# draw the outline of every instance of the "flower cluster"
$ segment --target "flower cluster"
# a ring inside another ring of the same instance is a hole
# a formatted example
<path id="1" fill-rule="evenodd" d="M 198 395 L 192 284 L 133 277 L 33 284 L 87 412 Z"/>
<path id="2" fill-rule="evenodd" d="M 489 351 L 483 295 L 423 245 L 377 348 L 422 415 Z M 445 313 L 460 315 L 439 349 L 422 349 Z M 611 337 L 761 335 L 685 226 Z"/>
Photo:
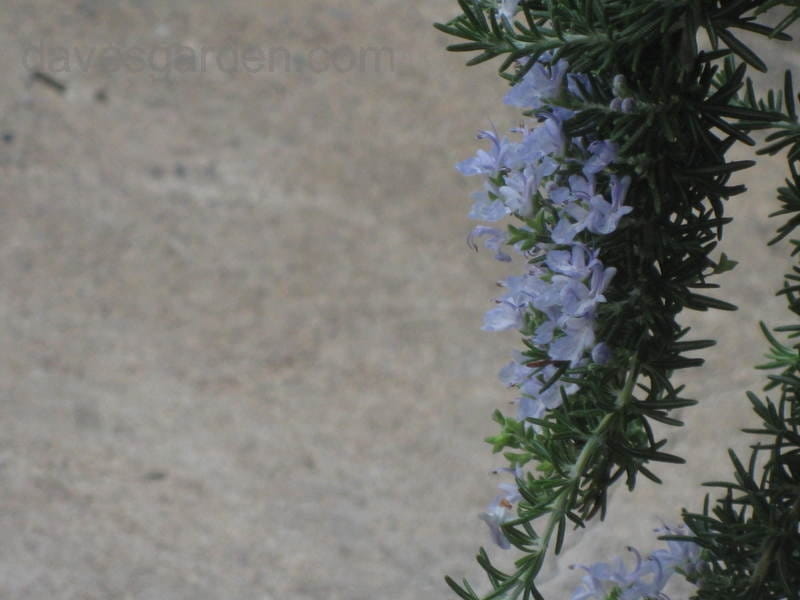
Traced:
<path id="1" fill-rule="evenodd" d="M 572 395 L 580 388 L 577 384 L 553 381 L 561 366 L 580 367 L 591 361 L 602 365 L 612 357 L 610 347 L 595 338 L 598 307 L 606 301 L 605 292 L 617 270 L 602 263 L 597 239 L 616 230 L 622 218 L 633 210 L 624 203 L 632 180 L 611 171 L 617 158 L 617 148 L 613 141 L 566 136 L 564 125 L 577 111 L 564 105 L 582 101 L 592 82 L 583 74 L 568 73 L 568 62 L 544 55 L 506 95 L 505 103 L 535 112 L 538 122 L 513 129 L 514 141 L 490 131 L 482 131 L 478 137 L 489 141 L 491 147 L 456 165 L 463 175 L 483 177 L 483 189 L 473 195 L 474 202 L 469 217 L 493 223 L 514 215 L 525 223 L 521 228 L 535 242 L 510 244 L 509 233 L 484 225 L 474 228 L 467 241 L 475 249 L 480 237 L 500 261 L 511 261 L 511 255 L 503 249 L 509 247 L 525 257 L 525 272 L 499 282 L 505 291 L 485 315 L 483 329 L 488 331 L 521 330 L 529 346 L 546 354 L 546 360 L 535 360 L 520 354 L 499 373 L 504 384 L 519 387 L 523 395 L 518 399 L 518 419 L 539 418 L 545 410 L 560 406 L 563 394 Z M 623 82 L 615 82 L 615 88 L 623 88 Z"/>
<path id="2" fill-rule="evenodd" d="M 479 517 L 488 525 L 492 539 L 498 546 L 504 549 L 509 549 L 511 545 L 501 529 L 502 525 L 513 517 L 513 507 L 522 497 L 517 484 L 502 483 L 498 485 L 501 493 L 497 495 L 487 508 Z M 497 469 L 494 473 L 505 472 L 512 473 L 517 480 L 523 477 L 522 469 L 517 465 L 513 469 L 507 468 Z"/>
<path id="3" fill-rule="evenodd" d="M 697 544 L 687 541 L 667 541 L 667 548 L 655 551 L 645 559 L 632 546 L 627 549 L 635 554 L 636 564 L 630 571 L 619 557 L 611 563 L 596 563 L 590 566 L 582 565 L 576 566 L 586 571 L 581 584 L 573 593 L 571 600 L 604 600 L 610 597 L 625 600 L 666 599 L 663 589 L 671 576 L 678 571 L 688 576 L 697 575 L 702 567 L 700 556 L 700 548 Z M 661 535 L 687 535 L 686 526 L 669 527 L 665 526 L 654 531 Z"/>
<path id="4" fill-rule="evenodd" d="M 476 226 L 468 238 L 468 244 L 476 250 L 479 238 L 499 261 L 510 262 L 512 250 L 524 257 L 525 271 L 498 283 L 505 291 L 484 317 L 484 331 L 520 330 L 526 338 L 526 344 L 542 353 L 543 361 L 518 352 L 498 376 L 506 386 L 518 388 L 521 393 L 517 400 L 519 421 L 542 418 L 546 410 L 558 408 L 565 398 L 578 392 L 579 384 L 560 380 L 560 367 L 577 368 L 589 363 L 606 364 L 613 355 L 608 345 L 595 339 L 599 306 L 606 301 L 605 293 L 617 270 L 603 264 L 597 239 L 616 230 L 622 218 L 633 210 L 624 203 L 632 180 L 611 171 L 617 158 L 617 147 L 612 141 L 567 136 L 563 124 L 575 115 L 574 105 L 584 100 L 592 84 L 587 76 L 568 72 L 568 63 L 545 54 L 506 95 L 505 103 L 534 112 L 537 122 L 513 129 L 514 141 L 493 131 L 481 131 L 478 138 L 490 141 L 490 147 L 456 166 L 463 175 L 483 177 L 483 189 L 473 195 L 474 203 L 469 215 L 472 219 L 496 223 L 511 215 L 523 221 L 521 229 L 531 241 L 510 242 L 509 233 L 487 225 Z M 480 516 L 488 524 L 493 539 L 502 549 L 511 546 L 502 531 L 502 525 L 513 518 L 514 506 L 521 498 L 516 484 L 500 484 L 501 492 Z M 615 78 L 613 108 L 623 110 L 624 80 Z M 518 465 L 513 472 L 518 480 L 522 475 Z M 625 102 L 624 110 L 630 110 L 630 102 Z M 570 102 L 556 104 L 562 98 Z"/>

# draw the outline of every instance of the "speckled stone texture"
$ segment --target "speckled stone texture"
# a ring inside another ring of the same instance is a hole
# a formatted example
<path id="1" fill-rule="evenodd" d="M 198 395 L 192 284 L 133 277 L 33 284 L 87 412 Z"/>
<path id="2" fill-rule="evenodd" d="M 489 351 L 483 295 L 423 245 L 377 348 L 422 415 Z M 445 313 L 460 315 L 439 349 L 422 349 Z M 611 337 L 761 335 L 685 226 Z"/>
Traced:
<path id="1" fill-rule="evenodd" d="M 475 151 L 474 132 L 492 120 L 501 128 L 519 118 L 499 102 L 505 88 L 491 64 L 467 70 L 430 24 L 456 13 L 455 2 L 340 0 L 227 0 L 5 0 L 0 13 L 0 177 L 0 313 L 4 334 L 0 352 L 0 597 L 4 600 L 413 600 L 451 597 L 442 575 L 479 577 L 472 556 L 488 536 L 476 515 L 495 492 L 489 470 L 500 464 L 481 439 L 495 431 L 489 414 L 513 398 L 494 378 L 518 340 L 480 332 L 481 316 L 507 267 L 466 249 L 469 182 L 455 172 L 452 164 Z M 717 336 L 721 344 L 704 369 L 683 378 L 701 406 L 684 413 L 691 426 L 673 435 L 670 449 L 689 458 L 689 467 L 660 466 L 665 486 L 643 482 L 633 495 L 617 489 L 607 521 L 571 536 L 565 555 L 547 568 L 549 598 L 565 598 L 579 579 L 566 565 L 622 553 L 627 543 L 652 548 L 651 528 L 700 503 L 699 481 L 727 476 L 726 447 L 747 445 L 736 429 L 752 422 L 743 392 L 761 385 L 751 367 L 764 352 L 756 321 L 781 322 L 782 301 L 771 296 L 788 264 L 785 248 L 763 247 L 775 225 L 765 217 L 776 206 L 771 189 L 784 177 L 781 163 L 765 161 L 746 196 L 730 202 L 733 223 L 721 247 L 741 263 L 720 295 L 740 305 L 739 313 L 687 316 L 698 337 Z M 221 50 L 226 46 L 272 50 L 273 68 L 254 72 L 207 63 L 205 70 L 163 70 L 163 53 L 181 46 Z M 113 66 L 114 49 L 150 53 L 156 62 Z M 30 78 L 38 68 L 57 81 Z M 104 48 L 112 63 L 97 62 Z"/>

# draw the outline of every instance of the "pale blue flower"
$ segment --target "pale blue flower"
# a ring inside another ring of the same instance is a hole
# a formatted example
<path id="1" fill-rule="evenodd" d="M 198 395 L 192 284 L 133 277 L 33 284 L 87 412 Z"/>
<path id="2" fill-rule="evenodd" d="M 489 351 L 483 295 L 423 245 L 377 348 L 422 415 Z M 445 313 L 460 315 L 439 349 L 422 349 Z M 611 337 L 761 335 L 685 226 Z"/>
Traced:
<path id="1" fill-rule="evenodd" d="M 533 342 L 539 346 L 542 347 L 550 344 L 554 336 L 556 330 L 557 324 L 556 320 L 547 320 L 538 326 L 533 337 Z"/>
<path id="2" fill-rule="evenodd" d="M 482 192 L 477 192 L 472 195 L 474 203 L 468 216 L 472 219 L 490 222 L 495 222 L 500 220 L 507 216 L 508 211 L 501 199 L 493 198 L 488 189 Z"/>
<path id="3" fill-rule="evenodd" d="M 485 331 L 497 332 L 512 329 L 518 329 L 522 323 L 522 313 L 519 306 L 515 305 L 508 301 L 500 301 L 496 307 L 486 312 L 484 318 L 484 324 L 482 328 Z"/>
<path id="4" fill-rule="evenodd" d="M 568 361 L 571 367 L 577 366 L 583 358 L 587 350 L 593 347 L 595 343 L 594 321 L 590 318 L 584 317 L 570 317 L 565 320 L 562 327 L 565 334 L 554 341 L 550 346 L 548 353 L 553 360 L 560 361 Z"/>
<path id="5" fill-rule="evenodd" d="M 524 172 L 518 171 L 510 174 L 505 178 L 505 184 L 499 188 L 499 193 L 507 210 L 522 217 L 527 217 L 532 215 L 533 209 L 533 198 L 538 182 L 535 177 L 530 176 Z"/>
<path id="6" fill-rule="evenodd" d="M 562 392 L 568 396 L 572 395 L 578 390 L 579 386 L 573 383 L 566 383 L 560 380 L 543 390 L 546 383 L 556 374 L 557 370 L 555 366 L 551 365 L 547 365 L 538 373 L 523 384 L 520 389 L 524 396 L 528 396 L 535 400 L 547 409 L 554 409 L 561 405 L 563 400 Z"/>
<path id="7" fill-rule="evenodd" d="M 651 554 L 651 559 L 659 563 L 664 571 L 679 569 L 686 574 L 694 574 L 702 568 L 703 562 L 700 557 L 701 548 L 695 542 L 667 540 L 667 549 L 657 550 Z M 665 526 L 653 530 L 659 535 L 677 535 L 686 536 L 688 532 L 685 525 L 681 524 L 675 527 Z"/>
<path id="8" fill-rule="evenodd" d="M 559 60 L 555 65 L 549 64 L 549 58 L 541 57 L 528 71 L 518 83 L 514 85 L 504 98 L 505 103 L 509 105 L 527 109 L 538 109 L 545 105 L 547 100 L 556 99 L 561 93 L 564 78 L 569 65 L 566 60 Z M 542 61 L 547 59 L 547 63 Z"/>
<path id="9" fill-rule="evenodd" d="M 636 564 L 630 571 L 618 557 L 611 564 L 605 563 L 597 563 L 590 566 L 577 565 L 588 573 L 583 578 L 580 586 L 573 594 L 570 600 L 605 600 L 613 591 L 618 590 L 620 600 L 642 600 L 652 598 L 657 598 L 660 594 L 660 587 L 646 580 L 652 573 L 651 566 L 642 561 L 640 554 L 635 549 L 628 547 L 636 555 Z"/>
<path id="10" fill-rule="evenodd" d="M 588 150 L 591 155 L 583 167 L 583 171 L 586 175 L 598 173 L 617 160 L 618 145 L 613 142 L 606 140 L 602 141 L 598 140 L 593 142 L 589 145 Z"/>
<path id="11" fill-rule="evenodd" d="M 532 162 L 546 156 L 554 156 L 559 157 L 564 155 L 567 143 L 567 139 L 563 129 L 563 121 L 552 116 L 547 116 L 537 127 L 528 130 L 521 143 L 516 150 L 519 156 L 525 157 Z"/>
<path id="12" fill-rule="evenodd" d="M 551 236 L 554 242 L 563 245 L 569 245 L 573 243 L 576 235 L 586 229 L 591 217 L 590 211 L 584 207 L 582 203 L 575 202 L 566 206 L 562 212 L 559 220 L 551 232 Z"/>
<path id="13" fill-rule="evenodd" d="M 508 540 L 502 531 L 501 527 L 504 523 L 513 518 L 513 514 L 509 508 L 502 504 L 498 503 L 493 503 L 488 507 L 486 511 L 479 514 L 479 518 L 483 520 L 489 528 L 492 540 L 502 549 L 508 549 L 511 547 Z"/>
<path id="14" fill-rule="evenodd" d="M 696 572 L 701 568 L 703 562 L 699 560 L 700 547 L 692 542 L 670 541 L 667 549 L 658 550 L 643 561 L 639 552 L 629 546 L 628 550 L 635 554 L 636 564 L 630 571 L 618 557 L 611 564 L 599 562 L 589 566 L 577 565 L 588 573 L 583 577 L 580 585 L 572 595 L 571 600 L 605 600 L 611 592 L 617 591 L 621 600 L 635 600 L 666 599 L 663 590 L 671 576 L 679 569 L 688 574 Z M 658 533 L 673 535 L 685 535 L 684 525 L 674 528 L 656 529 Z"/>
<path id="15" fill-rule="evenodd" d="M 499 194 L 509 212 L 524 218 L 533 216 L 533 200 L 543 180 L 553 174 L 558 168 L 558 163 L 548 156 L 537 156 L 518 170 L 512 171 L 505 176 L 504 183 L 499 189 Z"/>
<path id="16" fill-rule="evenodd" d="M 487 139 L 491 141 L 491 147 L 489 152 L 479 149 L 474 157 L 458 163 L 456 167 L 458 171 L 467 176 L 482 175 L 492 177 L 498 174 L 505 166 L 505 162 L 510 155 L 514 153 L 518 145 L 510 142 L 506 137 L 501 139 L 495 131 L 483 130 L 477 135 L 477 139 Z"/>
<path id="17" fill-rule="evenodd" d="M 571 278 L 583 280 L 591 276 L 593 267 L 599 263 L 597 256 L 597 251 L 590 250 L 583 244 L 577 243 L 572 246 L 571 250 L 552 250 L 546 254 L 546 263 L 552 272 L 567 276 Z"/>
<path id="18" fill-rule="evenodd" d="M 584 175 L 571 175 L 568 180 L 570 192 L 571 192 L 573 200 L 581 200 L 588 201 L 597 194 L 595 190 L 596 182 L 594 175 L 594 173 L 584 171 Z"/>
<path id="19" fill-rule="evenodd" d="M 619 178 L 613 174 L 610 181 L 611 203 L 601 194 L 595 193 L 595 185 L 592 177 L 571 176 L 569 193 L 562 188 L 554 189 L 559 203 L 563 205 L 560 220 L 552 230 L 551 235 L 554 242 L 561 244 L 570 244 L 578 233 L 585 230 L 595 234 L 606 235 L 615 231 L 622 217 L 632 212 L 633 208 L 623 204 L 631 182 L 630 176 Z"/>
<path id="20" fill-rule="evenodd" d="M 554 205 L 563 205 L 574 200 L 572 193 L 569 187 L 556 185 L 555 182 L 550 182 L 550 184 L 545 188 L 547 197 Z"/>
<path id="21" fill-rule="evenodd" d="M 561 289 L 562 306 L 564 314 L 569 317 L 586 318 L 593 319 L 595 311 L 597 305 L 606 301 L 604 293 L 616 273 L 616 268 L 612 267 L 605 268 L 597 259 L 590 268 L 591 276 L 588 287 L 583 282 L 564 277 L 565 282 Z M 554 281 L 562 281 L 562 276 L 555 276 Z"/>
<path id="22" fill-rule="evenodd" d="M 542 419 L 547 409 L 547 407 L 538 396 L 525 395 L 520 397 L 516 401 L 518 406 L 517 415 L 517 419 L 521 422 L 525 422 L 528 418 L 538 419 Z M 538 431 L 538 429 L 534 426 L 534 430 Z M 533 425 L 528 423 L 525 425 Z"/>
<path id="23" fill-rule="evenodd" d="M 552 281 L 548 282 L 541 280 L 538 286 L 536 292 L 531 299 L 531 303 L 538 311 L 551 315 L 560 315 L 563 308 L 563 302 L 562 295 L 563 289 L 568 282 L 568 278 L 562 277 L 555 277 Z"/>
<path id="24" fill-rule="evenodd" d="M 476 226 L 469 234 L 467 240 L 468 245 L 477 251 L 477 247 L 476 238 L 485 237 L 484 244 L 486 248 L 495 252 L 495 257 L 498 261 L 505 262 L 511 261 L 511 256 L 502 251 L 502 247 L 507 241 L 507 237 L 506 233 L 498 229 L 484 226 Z"/>
<path id="25" fill-rule="evenodd" d="M 515 503 L 519 502 L 522 497 L 516 484 L 501 483 L 497 486 L 501 491 L 488 506 L 485 512 L 478 516 L 488 525 L 492 539 L 499 546 L 504 549 L 510 548 L 510 544 L 502 531 L 501 526 L 506 522 L 514 518 L 513 508 Z M 514 474 L 516 479 L 521 479 L 524 475 L 518 464 L 513 470 L 506 468 L 496 470 L 495 473 L 504 471 Z"/>
<path id="26" fill-rule="evenodd" d="M 589 227 L 595 217 L 589 207 L 594 200 L 600 201 L 604 200 L 603 196 L 595 192 L 595 180 L 593 174 L 589 173 L 585 176 L 573 175 L 569 177 L 569 191 L 562 188 L 554 190 L 556 198 L 562 209 L 559 221 L 552 230 L 551 234 L 553 241 L 559 244 L 571 244 L 577 234 Z"/>
<path id="27" fill-rule="evenodd" d="M 542 279 L 549 272 L 538 267 L 533 267 L 529 272 L 521 276 L 511 276 L 497 283 L 508 291 L 498 299 L 512 302 L 516 306 L 525 306 L 534 305 L 541 310 L 546 311 L 547 307 L 541 304 L 546 300 L 552 303 L 557 303 L 557 290 L 553 288 L 552 284 Z"/>
<path id="28" fill-rule="evenodd" d="M 598 302 L 605 298 L 598 300 L 592 293 L 589 287 L 580 281 L 568 278 L 561 289 L 561 294 L 562 308 L 564 315 L 562 321 L 568 318 L 583 318 L 587 317 L 591 319 L 594 313 L 594 308 Z"/>
<path id="29" fill-rule="evenodd" d="M 521 329 L 532 321 L 537 324 L 526 343 L 545 353 L 552 364 L 530 366 L 522 355 L 501 370 L 499 377 L 505 385 L 519 387 L 518 412 L 520 419 L 535 418 L 560 405 L 564 397 L 578 392 L 579 384 L 558 381 L 545 389 L 545 384 L 565 362 L 572 368 L 589 363 L 606 364 L 613 358 L 610 347 L 596 338 L 598 306 L 607 300 L 604 294 L 617 269 L 604 266 L 590 235 L 607 235 L 616 230 L 621 219 L 633 210 L 624 204 L 631 178 L 618 176 L 609 169 L 618 159 L 618 145 L 608 140 L 597 140 L 590 137 L 568 138 L 562 125 L 575 111 L 551 104 L 566 94 L 583 101 L 593 92 L 591 79 L 583 74 L 567 73 L 567 61 L 553 61 L 553 53 L 545 53 L 505 96 L 506 103 L 535 111 L 538 123 L 534 126 L 524 124 L 510 131 L 520 140 L 512 142 L 493 131 L 482 131 L 478 138 L 490 140 L 492 146 L 457 165 L 462 174 L 483 176 L 484 189 L 474 195 L 470 218 L 493 223 L 511 215 L 526 219 L 544 215 L 551 239 L 540 241 L 532 248 L 516 243 L 513 248 L 529 259 L 526 273 L 499 282 L 506 290 L 484 316 L 483 329 L 489 331 Z M 493 227 L 477 226 L 468 237 L 469 246 L 477 249 L 478 239 L 502 261 L 509 261 L 507 234 Z M 518 12 L 518 1 L 498 0 L 498 15 L 509 20 Z M 483 516 L 497 533 L 504 514 L 497 504 Z"/>
<path id="30" fill-rule="evenodd" d="M 604 302 L 606 301 L 604 294 L 610 283 L 616 274 L 617 270 L 615 267 L 604 267 L 599 261 L 595 261 L 591 267 L 592 275 L 590 289 L 590 297 L 595 303 Z"/>
<path id="31" fill-rule="evenodd" d="M 633 208 L 623 204 L 632 180 L 628 175 L 620 179 L 613 175 L 610 183 L 612 199 L 610 203 L 601 196 L 595 196 L 590 200 L 591 212 L 587 222 L 587 229 L 593 233 L 607 235 L 616 229 L 621 218 L 632 212 Z"/>
<path id="32" fill-rule="evenodd" d="M 522 395 L 516 400 L 518 407 L 518 420 L 523 421 L 529 418 L 541 418 L 546 410 L 556 408 L 562 404 L 562 392 L 568 396 L 573 394 L 580 388 L 577 384 L 558 381 L 543 391 L 544 385 L 556 374 L 556 367 L 552 365 L 537 368 L 528 366 L 524 356 L 517 354 L 514 360 L 503 368 L 498 375 L 500 379 L 506 386 L 518 386 Z"/>
<path id="33" fill-rule="evenodd" d="M 528 379 L 536 370 L 524 364 L 524 357 L 519 353 L 512 361 L 502 368 L 498 375 L 498 377 L 502 383 L 509 387 L 514 386 L 518 386 Z"/>

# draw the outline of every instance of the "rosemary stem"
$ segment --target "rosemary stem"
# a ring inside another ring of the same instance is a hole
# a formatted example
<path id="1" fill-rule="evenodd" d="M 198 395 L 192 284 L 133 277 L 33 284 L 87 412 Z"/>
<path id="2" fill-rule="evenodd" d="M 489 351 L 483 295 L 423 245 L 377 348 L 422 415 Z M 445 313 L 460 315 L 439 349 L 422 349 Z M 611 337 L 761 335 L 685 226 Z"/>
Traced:
<path id="1" fill-rule="evenodd" d="M 618 394 L 616 404 L 617 410 L 608 413 L 597 426 L 581 450 L 573 468 L 569 482 L 563 487 L 556 500 L 548 521 L 544 534 L 540 539 L 539 553 L 543 555 L 549 546 L 553 534 L 558 524 L 565 518 L 569 508 L 570 501 L 590 466 L 596 451 L 602 443 L 609 428 L 617 415 L 625 409 L 633 397 L 633 392 L 639 373 L 637 361 L 635 355 L 631 360 L 625 384 Z M 529 567 L 520 575 L 524 575 L 524 585 L 517 588 L 511 597 L 515 600 L 523 589 L 528 588 L 537 574 L 539 569 Z M 540 567 L 542 561 L 537 561 Z"/>

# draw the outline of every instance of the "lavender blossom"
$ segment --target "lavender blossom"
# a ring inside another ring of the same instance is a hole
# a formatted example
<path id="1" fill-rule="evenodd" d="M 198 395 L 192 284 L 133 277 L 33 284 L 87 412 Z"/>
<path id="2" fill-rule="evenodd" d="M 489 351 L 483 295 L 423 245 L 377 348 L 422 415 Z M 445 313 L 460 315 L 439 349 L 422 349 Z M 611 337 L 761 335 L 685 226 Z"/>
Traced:
<path id="1" fill-rule="evenodd" d="M 505 137 L 501 139 L 495 131 L 483 130 L 477 135 L 477 139 L 489 139 L 492 144 L 490 153 L 480 148 L 474 157 L 458 163 L 456 167 L 462 174 L 467 176 L 478 175 L 486 175 L 491 177 L 497 175 L 504 166 L 508 157 L 516 149 L 517 145 L 512 143 Z"/>
<path id="2" fill-rule="evenodd" d="M 664 571 L 678 570 L 688 575 L 698 574 L 704 563 L 700 558 L 700 546 L 692 542 L 667 540 L 667 549 L 661 549 L 652 553 L 651 559 L 659 563 Z M 684 536 L 688 533 L 685 525 L 681 524 L 674 527 L 666 525 L 653 531 L 661 535 L 675 535 Z"/>
<path id="3" fill-rule="evenodd" d="M 510 173 L 505 179 L 505 185 L 499 188 L 500 195 L 506 208 L 512 213 L 524 217 L 532 216 L 533 212 L 533 196 L 537 183 L 537 178 L 523 171 Z"/>
<path id="4" fill-rule="evenodd" d="M 469 235 L 467 239 L 468 245 L 477 251 L 477 244 L 474 239 L 485 236 L 484 245 L 486 248 L 495 252 L 495 257 L 498 261 L 505 262 L 510 262 L 512 258 L 501 249 L 507 240 L 506 234 L 501 230 L 484 226 L 476 226 Z"/>
<path id="5" fill-rule="evenodd" d="M 510 387 L 517 386 L 521 384 L 534 374 L 535 369 L 527 366 L 521 353 L 515 353 L 515 357 L 512 361 L 502 368 L 498 375 L 501 382 Z"/>
<path id="6" fill-rule="evenodd" d="M 516 402 L 518 406 L 517 417 L 519 421 L 524 422 L 529 418 L 538 419 L 543 417 L 548 407 L 542 399 L 529 395 L 523 395 L 516 399 Z M 538 428 L 534 427 L 534 430 L 538 432 Z"/>
<path id="7" fill-rule="evenodd" d="M 522 272 L 498 282 L 504 290 L 484 317 L 484 331 L 523 330 L 530 353 L 518 353 L 498 374 L 502 383 L 517 390 L 517 418 L 529 432 L 540 433 L 539 425 L 530 421 L 541 419 L 581 389 L 581 380 L 564 381 L 559 376 L 565 366 L 576 370 L 589 364 L 606 365 L 614 358 L 613 348 L 598 338 L 598 315 L 617 269 L 604 263 L 597 237 L 612 234 L 633 208 L 624 204 L 632 179 L 617 174 L 618 148 L 614 142 L 587 136 L 569 138 L 563 124 L 577 113 L 575 100 L 586 101 L 593 92 L 591 79 L 587 75 L 568 72 L 568 63 L 545 53 L 505 96 L 505 103 L 535 112 L 537 123 L 523 123 L 510 131 L 510 139 L 492 131 L 482 131 L 478 136 L 491 144 L 456 166 L 463 175 L 482 177 L 483 189 L 474 194 L 470 218 L 493 223 L 512 215 L 524 221 L 520 229 L 531 233 L 530 238 L 515 242 L 513 248 L 528 259 Z M 630 570 L 621 560 L 584 567 L 587 574 L 573 600 L 603 599 L 616 590 L 622 600 L 635 600 L 658 596 L 667 578 L 677 569 L 692 568 L 695 552 L 680 546 L 669 546 L 644 560 L 636 551 L 636 565 Z M 481 515 L 495 543 L 504 549 L 511 546 L 501 527 L 515 517 L 514 506 L 521 499 L 517 485 L 501 484 L 499 493 Z M 505 233 L 497 228 L 479 225 L 470 232 L 467 243 L 476 250 L 480 239 L 499 261 L 509 262 L 512 256 L 503 249 L 517 233 Z M 519 9 L 518 0 L 498 0 L 498 15 L 509 22 Z M 619 98 L 619 109 L 630 107 L 629 98 Z M 568 107 L 556 105 L 561 100 L 569 100 Z M 614 80 L 621 91 L 623 82 Z M 518 466 L 513 473 L 520 479 Z"/>
<path id="8" fill-rule="evenodd" d="M 510 548 L 510 543 L 502 531 L 501 526 L 506 522 L 512 519 L 514 515 L 513 510 L 514 504 L 518 502 L 522 497 L 516 484 L 501 483 L 497 486 L 501 491 L 488 506 L 485 512 L 478 515 L 489 527 L 491 537 L 496 544 L 504 549 Z M 514 474 L 516 479 L 521 479 L 524 474 L 518 465 L 513 469 L 499 469 L 493 472 L 508 472 Z"/>
<path id="9" fill-rule="evenodd" d="M 584 165 L 583 170 L 585 175 L 595 174 L 603 170 L 616 160 L 618 147 L 614 142 L 608 141 L 595 141 L 590 144 L 588 148 L 591 156 Z"/>
<path id="10" fill-rule="evenodd" d="M 542 389 L 556 373 L 556 369 L 553 365 L 548 365 L 534 376 L 530 378 L 522 385 L 520 389 L 524 397 L 529 397 L 539 403 L 545 408 L 551 410 L 561 406 L 563 400 L 562 396 L 562 392 L 568 396 L 574 394 L 578 389 L 578 385 L 573 383 L 569 384 L 559 380 L 554 383 L 546 389 Z M 535 418 L 539 418 L 539 415 L 529 415 Z M 518 400 L 522 405 L 522 397 Z"/>
<path id="11" fill-rule="evenodd" d="M 527 109 L 538 109 L 545 105 L 548 100 L 556 99 L 561 93 L 564 79 L 569 65 L 566 60 L 560 60 L 554 65 L 550 64 L 550 56 L 542 56 L 529 70 L 523 77 L 505 96 L 504 102 L 509 105 Z"/>
<path id="12" fill-rule="evenodd" d="M 533 161 L 538 160 L 546 156 L 562 157 L 566 151 L 567 139 L 563 130 L 563 121 L 553 116 L 548 116 L 535 128 L 526 131 L 522 143 L 514 149 L 518 154 L 518 158 Z"/>
<path id="13" fill-rule="evenodd" d="M 525 272 L 499 282 L 505 290 L 485 316 L 482 329 L 489 331 L 524 330 L 528 345 L 547 357 L 537 368 L 522 355 L 500 372 L 500 381 L 521 391 L 517 399 L 519 419 L 538 418 L 581 388 L 578 384 L 558 381 L 546 386 L 564 364 L 574 368 L 591 363 L 605 365 L 613 358 L 613 350 L 596 336 L 598 312 L 617 269 L 604 265 L 595 237 L 610 234 L 633 209 L 624 203 L 632 179 L 616 175 L 614 167 L 618 160 L 618 146 L 612 141 L 588 137 L 568 138 L 563 123 L 575 114 L 574 109 L 555 105 L 565 94 L 582 101 L 593 91 L 590 77 L 580 73 L 567 73 L 569 65 L 565 60 L 554 61 L 552 53 L 544 53 L 504 98 L 507 104 L 537 111 L 538 124 L 522 124 L 511 131 L 514 141 L 488 130 L 480 133 L 478 138 L 489 140 L 491 145 L 457 166 L 464 175 L 481 175 L 484 189 L 474 195 L 470 218 L 492 223 L 513 215 L 525 221 L 523 228 L 535 232 L 536 244 L 516 242 L 515 249 L 530 259 Z M 479 237 L 500 261 L 508 262 L 511 257 L 503 249 L 510 237 L 493 227 L 477 226 L 467 240 L 474 249 Z M 497 11 L 504 18 L 512 18 L 518 9 L 518 2 L 502 0 Z M 498 524 L 504 516 L 499 503 L 485 513 L 485 521 Z M 616 79 L 616 89 L 623 90 L 623 81 Z"/>
<path id="14" fill-rule="evenodd" d="M 550 344 L 553 339 L 557 327 L 558 311 L 552 309 L 548 314 L 549 319 L 540 324 L 536 330 L 533 339 L 534 343 L 540 346 L 546 346 Z M 555 313 L 555 318 L 553 318 L 553 313 Z"/>
<path id="15" fill-rule="evenodd" d="M 487 190 L 473 194 L 474 203 L 468 216 L 472 219 L 493 222 L 501 220 L 508 214 L 508 210 L 503 202 L 492 195 L 488 189 Z"/>
<path id="16" fill-rule="evenodd" d="M 636 564 L 633 569 L 629 570 L 621 559 L 617 558 L 611 563 L 596 563 L 590 566 L 582 565 L 576 565 L 588 573 L 582 578 L 581 586 L 573 593 L 571 600 L 604 600 L 615 591 L 619 600 L 637 600 L 657 597 L 660 593 L 660 588 L 644 579 L 652 573 L 648 564 L 641 560 L 641 556 L 634 548 L 627 548 L 636 555 Z"/>
<path id="17" fill-rule="evenodd" d="M 579 389 L 577 384 L 560 381 L 555 382 L 545 390 L 542 389 L 556 373 L 556 369 L 552 364 L 537 368 L 528 366 L 522 355 L 517 355 L 514 360 L 503 368 L 499 374 L 500 381 L 510 387 L 516 387 L 520 389 L 521 395 L 516 401 L 518 408 L 518 420 L 523 421 L 529 418 L 541 418 L 546 410 L 556 408 L 562 404 L 562 392 L 568 396 L 573 394 Z"/>
<path id="18" fill-rule="evenodd" d="M 577 366 L 581 361 L 586 351 L 591 349 L 595 344 L 594 324 L 592 319 L 585 317 L 569 318 L 563 324 L 564 335 L 556 339 L 550 346 L 549 355 L 553 360 L 569 362 L 571 367 Z"/>
<path id="19" fill-rule="evenodd" d="M 594 196 L 590 201 L 591 209 L 587 229 L 593 233 L 607 235 L 616 229 L 621 218 L 633 211 L 632 207 L 623 205 L 631 180 L 628 175 L 619 180 L 616 176 L 612 176 L 610 185 L 612 199 L 610 203 L 601 196 Z"/>
<path id="20" fill-rule="evenodd" d="M 500 301 L 496 307 L 488 311 L 484 317 L 484 324 L 482 328 L 485 331 L 497 332 L 512 329 L 517 329 L 521 326 L 523 317 L 521 309 L 524 306 L 516 305 L 508 301 Z"/>
<path id="21" fill-rule="evenodd" d="M 486 511 L 479 514 L 479 518 L 483 520 L 489 528 L 492 540 L 502 549 L 510 549 L 510 543 L 502 531 L 501 526 L 511 518 L 510 505 L 502 500 L 500 501 L 495 500 L 487 507 Z"/>
<path id="22" fill-rule="evenodd" d="M 598 259 L 598 253 L 589 249 L 583 244 L 577 243 L 572 246 L 571 250 L 553 250 L 547 253 L 546 259 L 546 263 L 552 272 L 567 276 L 573 278 L 582 280 L 591 276 L 592 268 L 600 263 Z"/>
<path id="23" fill-rule="evenodd" d="M 561 244 L 570 244 L 581 231 L 587 230 L 593 234 L 607 235 L 615 231 L 621 218 L 632 212 L 633 208 L 623 204 L 631 182 L 630 176 L 626 176 L 620 179 L 615 174 L 610 177 L 611 203 L 601 194 L 595 193 L 595 183 L 591 173 L 587 178 L 571 175 L 569 191 L 563 187 L 554 189 L 551 193 L 556 195 L 557 203 L 563 206 L 561 218 L 551 233 L 554 242 Z"/>
<path id="24" fill-rule="evenodd" d="M 671 576 L 679 570 L 687 574 L 698 573 L 702 566 L 699 556 L 701 548 L 692 542 L 678 541 L 669 541 L 667 549 L 657 550 L 644 560 L 636 549 L 628 548 L 636 556 L 636 564 L 630 571 L 618 557 L 611 563 L 596 563 L 592 565 L 576 565 L 587 572 L 570 600 L 605 600 L 614 592 L 620 600 L 646 600 L 659 598 L 668 600 L 663 590 Z M 672 528 L 667 526 L 655 532 L 672 535 L 685 535 L 685 526 Z"/>

